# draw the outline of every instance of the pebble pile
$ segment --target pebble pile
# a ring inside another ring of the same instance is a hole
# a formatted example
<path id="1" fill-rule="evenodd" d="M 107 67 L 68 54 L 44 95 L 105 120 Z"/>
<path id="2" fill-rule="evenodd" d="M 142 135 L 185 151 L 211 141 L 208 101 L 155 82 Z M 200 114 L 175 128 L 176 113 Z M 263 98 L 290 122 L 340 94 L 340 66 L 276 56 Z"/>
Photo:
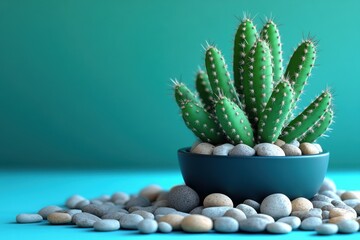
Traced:
<path id="1" fill-rule="evenodd" d="M 267 232 L 273 234 L 286 234 L 295 230 L 314 231 L 320 235 L 331 235 L 339 233 L 354 233 L 359 231 L 360 216 L 360 192 L 354 191 L 345 191 L 337 190 L 333 180 L 325 179 L 318 194 L 310 199 L 300 197 L 291 201 L 288 197 L 281 193 L 277 193 L 267 196 L 261 203 L 248 199 L 237 205 L 226 195 L 219 193 L 210 194 L 201 203 L 199 197 L 194 190 L 184 185 L 175 186 L 169 191 L 163 190 L 160 186 L 152 185 L 144 188 L 136 195 L 132 195 L 122 192 L 117 192 L 110 196 L 105 195 L 90 200 L 78 195 L 71 196 L 65 203 L 64 207 L 51 205 L 43 208 L 36 213 L 23 213 L 16 216 L 16 221 L 23 224 L 40 222 L 46 219 L 50 225 L 64 225 L 73 224 L 80 228 L 92 228 L 96 231 L 104 232 L 125 229 L 137 230 L 140 234 L 163 233 L 170 233 L 174 231 L 181 231 L 193 233 L 203 233 L 215 231 L 221 233 L 260 233 Z"/>
<path id="2" fill-rule="evenodd" d="M 231 156 L 290 156 L 310 155 L 314 154 L 318 154 L 323 152 L 322 148 L 319 144 L 315 143 L 309 143 L 305 142 L 300 144 L 299 142 L 295 140 L 291 143 L 287 144 L 283 141 L 279 139 L 274 144 L 268 143 L 261 143 L 254 146 L 253 148 L 245 144 L 231 145 L 233 144 L 227 143 L 217 146 L 211 145 L 213 144 L 198 141 L 194 143 L 190 151 L 193 153 L 208 155 Z"/>

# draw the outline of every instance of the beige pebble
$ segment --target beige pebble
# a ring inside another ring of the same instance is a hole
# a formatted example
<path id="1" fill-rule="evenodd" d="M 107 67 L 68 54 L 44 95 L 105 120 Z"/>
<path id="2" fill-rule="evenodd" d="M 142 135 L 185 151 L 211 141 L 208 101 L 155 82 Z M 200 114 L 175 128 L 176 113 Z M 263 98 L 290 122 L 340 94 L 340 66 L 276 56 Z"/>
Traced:
<path id="1" fill-rule="evenodd" d="M 317 147 L 310 143 L 305 142 L 300 144 L 300 148 L 301 150 L 303 155 L 306 155 L 319 154 L 319 149 Z"/>
<path id="2" fill-rule="evenodd" d="M 338 217 L 342 216 L 347 217 L 354 219 L 356 219 L 357 215 L 356 216 L 356 212 L 355 212 L 340 208 L 336 208 L 336 207 L 332 209 L 329 212 L 329 217 L 331 218 Z"/>
<path id="3" fill-rule="evenodd" d="M 156 200 L 159 195 L 162 191 L 162 188 L 158 185 L 153 184 L 144 188 L 140 191 L 139 195 L 148 199 L 152 202 Z"/>
<path id="4" fill-rule="evenodd" d="M 190 215 L 184 218 L 181 224 L 181 228 L 186 232 L 190 232 L 197 233 L 206 232 L 210 231 L 213 227 L 213 223 L 211 219 L 205 216 L 194 214 L 196 215 Z"/>
<path id="5" fill-rule="evenodd" d="M 54 225 L 67 224 L 71 222 L 72 217 L 67 213 L 54 212 L 56 213 L 52 213 L 47 216 L 47 219 L 49 223 Z"/>
<path id="6" fill-rule="evenodd" d="M 307 199 L 302 197 L 300 197 L 291 201 L 292 207 L 292 212 L 297 211 L 307 211 L 313 208 L 313 205 L 310 200 Z"/>
<path id="7" fill-rule="evenodd" d="M 352 217 L 348 216 L 339 216 L 337 217 L 330 218 L 328 223 L 331 223 L 336 224 L 344 220 L 354 219 Z"/>
<path id="8" fill-rule="evenodd" d="M 302 155 L 302 154 L 301 150 L 297 147 L 291 144 L 283 144 L 285 145 L 281 146 L 282 150 L 283 150 L 286 156 L 298 156 Z"/>
<path id="9" fill-rule="evenodd" d="M 286 144 L 285 141 L 281 140 L 282 139 L 277 139 L 274 144 L 280 147 L 281 147 Z"/>
<path id="10" fill-rule="evenodd" d="M 163 216 L 160 218 L 159 218 L 158 222 L 165 222 L 171 225 L 174 231 L 175 230 L 181 230 L 181 222 L 182 222 L 184 218 L 185 217 L 177 214 L 169 214 L 164 216 Z"/>
<path id="11" fill-rule="evenodd" d="M 209 195 L 204 199 L 203 204 L 203 205 L 205 208 L 210 207 L 217 207 L 226 206 L 233 207 L 233 203 L 231 199 L 227 196 L 223 194 L 219 193 L 214 193 Z"/>
<path id="12" fill-rule="evenodd" d="M 350 191 L 347 191 L 341 194 L 341 200 L 345 201 L 343 200 L 354 199 L 360 199 L 360 195 L 358 193 Z"/>
<path id="13" fill-rule="evenodd" d="M 213 153 L 213 149 L 216 147 L 209 143 L 201 143 L 199 144 L 190 152 L 194 153 L 207 155 L 211 155 Z"/>

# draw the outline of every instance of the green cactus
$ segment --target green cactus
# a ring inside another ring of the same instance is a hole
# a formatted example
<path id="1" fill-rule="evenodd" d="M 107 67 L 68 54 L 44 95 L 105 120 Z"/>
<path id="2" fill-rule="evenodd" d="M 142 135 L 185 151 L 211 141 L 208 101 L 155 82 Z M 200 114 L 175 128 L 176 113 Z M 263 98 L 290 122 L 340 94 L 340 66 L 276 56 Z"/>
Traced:
<path id="1" fill-rule="evenodd" d="M 319 120 L 315 125 L 313 125 L 311 129 L 309 129 L 300 141 L 307 142 L 313 142 L 321 136 L 323 135 L 323 133 L 327 131 L 333 120 L 333 111 L 330 107 Z"/>
<path id="2" fill-rule="evenodd" d="M 199 70 L 196 76 L 196 89 L 202 102 L 203 103 L 206 110 L 211 111 L 213 108 L 213 100 L 214 102 L 213 93 L 207 74 L 204 71 L 200 70 Z"/>
<path id="3" fill-rule="evenodd" d="M 184 83 L 180 83 L 176 80 L 173 81 L 174 85 L 175 97 L 177 103 L 180 108 L 187 102 L 200 103 L 199 99 L 197 97 Z"/>

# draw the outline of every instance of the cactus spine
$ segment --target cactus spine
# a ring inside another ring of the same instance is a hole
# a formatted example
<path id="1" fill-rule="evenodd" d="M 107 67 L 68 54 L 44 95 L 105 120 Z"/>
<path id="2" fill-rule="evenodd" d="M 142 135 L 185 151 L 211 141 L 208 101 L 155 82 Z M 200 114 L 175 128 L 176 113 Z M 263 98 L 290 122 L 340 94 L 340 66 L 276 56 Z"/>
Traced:
<path id="1" fill-rule="evenodd" d="M 305 136 L 301 139 L 300 140 L 304 142 L 313 142 L 318 138 L 323 135 L 323 133 L 327 131 L 333 120 L 333 110 L 330 108 L 329 108 L 315 125 L 306 132 Z"/>
<path id="2" fill-rule="evenodd" d="M 202 102 L 203 103 L 206 110 L 211 111 L 213 108 L 213 100 L 214 102 L 213 96 L 213 92 L 207 75 L 204 71 L 200 70 L 199 70 L 196 76 L 196 89 Z"/>
<path id="3" fill-rule="evenodd" d="M 183 83 L 179 83 L 179 82 L 175 80 L 174 83 L 175 98 L 177 103 L 180 108 L 187 102 L 200 103 L 200 102 L 196 95 Z"/>

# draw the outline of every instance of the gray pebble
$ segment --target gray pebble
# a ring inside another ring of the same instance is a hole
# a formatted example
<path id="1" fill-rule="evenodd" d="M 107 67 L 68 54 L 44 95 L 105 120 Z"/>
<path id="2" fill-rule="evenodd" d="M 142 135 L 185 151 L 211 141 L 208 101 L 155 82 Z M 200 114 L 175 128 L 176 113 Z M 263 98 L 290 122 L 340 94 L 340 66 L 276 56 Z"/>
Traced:
<path id="1" fill-rule="evenodd" d="M 143 210 L 138 210 L 131 213 L 133 214 L 137 214 L 141 216 L 145 219 L 154 219 L 154 214 L 151 213 Z"/>
<path id="2" fill-rule="evenodd" d="M 49 206 L 43 208 L 38 211 L 38 214 L 42 216 L 43 219 L 47 219 L 47 216 L 50 214 L 54 212 L 64 210 L 61 207 L 53 205 Z"/>
<path id="3" fill-rule="evenodd" d="M 334 192 L 336 192 L 336 186 L 334 182 L 335 181 L 333 181 L 329 178 L 325 178 L 320 188 L 319 192 L 327 191 L 328 190 Z"/>
<path id="4" fill-rule="evenodd" d="M 234 208 L 227 210 L 224 215 L 225 216 L 233 218 L 237 221 L 240 222 L 240 221 L 245 219 L 247 218 L 244 212 L 237 208 Z"/>
<path id="5" fill-rule="evenodd" d="M 245 204 L 252 207 L 252 209 L 253 207 L 255 211 L 259 212 L 260 210 L 260 203 L 259 203 L 256 201 L 251 199 L 247 199 L 242 203 Z"/>
<path id="6" fill-rule="evenodd" d="M 198 195 L 194 190 L 189 187 L 185 185 L 178 185 L 180 186 L 176 186 L 171 189 L 168 195 L 168 202 L 170 207 L 174 208 L 178 211 L 185 212 L 189 212 L 196 207 L 199 206 L 200 199 Z"/>
<path id="7" fill-rule="evenodd" d="M 151 205 L 150 201 L 147 198 L 139 196 L 139 197 L 132 198 L 128 201 L 126 202 L 125 207 L 128 209 L 132 207 L 136 207 L 134 206 L 141 207 L 146 207 Z"/>
<path id="8" fill-rule="evenodd" d="M 153 201 L 152 206 L 159 208 L 157 207 L 168 207 L 168 201 L 166 200 L 159 200 L 154 202 Z"/>
<path id="9" fill-rule="evenodd" d="M 291 216 L 296 216 L 303 220 L 310 217 L 316 217 L 321 219 L 322 217 L 322 210 L 317 208 L 313 208 L 315 209 L 310 209 L 309 211 L 303 210 L 305 211 L 295 211 L 291 213 Z"/>
<path id="10" fill-rule="evenodd" d="M 339 197 L 336 193 L 337 192 L 329 191 L 331 190 L 327 190 L 322 192 L 319 194 L 332 198 L 330 199 L 341 201 L 340 195 Z"/>
<path id="11" fill-rule="evenodd" d="M 301 146 L 300 145 L 300 142 L 296 140 L 294 140 L 289 143 L 289 144 L 293 145 L 297 147 Z"/>
<path id="12" fill-rule="evenodd" d="M 360 204 L 358 204 L 358 205 L 354 207 L 354 209 L 359 217 L 360 215 Z"/>
<path id="13" fill-rule="evenodd" d="M 228 155 L 230 151 L 234 148 L 234 145 L 233 145 L 229 143 L 227 143 L 220 145 L 216 146 L 213 150 L 213 155 L 226 156 Z"/>
<path id="14" fill-rule="evenodd" d="M 190 211 L 190 214 L 201 214 L 201 213 L 204 208 L 203 206 L 199 206 Z"/>
<path id="15" fill-rule="evenodd" d="M 184 216 L 185 217 L 191 215 L 188 213 L 183 212 L 179 211 L 175 211 L 177 212 L 172 213 L 177 215 Z"/>
<path id="16" fill-rule="evenodd" d="M 273 223 L 275 222 L 274 218 L 268 215 L 264 214 L 254 214 L 256 215 L 252 215 L 248 217 L 251 218 L 255 217 L 264 219 L 268 221 L 268 223 Z"/>
<path id="17" fill-rule="evenodd" d="M 103 202 L 97 199 L 93 199 L 95 200 L 90 200 L 90 204 L 102 205 L 103 203 Z"/>
<path id="18" fill-rule="evenodd" d="M 154 212 L 155 217 L 157 215 L 165 215 L 170 214 L 176 212 L 176 209 L 167 207 L 161 207 L 157 208 Z"/>
<path id="19" fill-rule="evenodd" d="M 111 200 L 111 196 L 109 195 L 103 194 L 105 195 L 102 195 L 91 200 L 91 201 L 94 200 L 98 200 L 102 202 L 106 202 Z"/>
<path id="20" fill-rule="evenodd" d="M 317 194 L 312 198 L 309 200 L 314 201 L 319 201 L 331 203 L 333 200 L 333 199 L 327 196 L 321 194 Z"/>
<path id="21" fill-rule="evenodd" d="M 321 208 L 323 211 L 329 211 L 334 208 L 336 207 L 332 205 L 332 204 L 330 205 L 326 205 Z"/>
<path id="22" fill-rule="evenodd" d="M 246 216 L 246 217 L 250 217 L 249 216 L 257 214 L 257 211 L 255 209 L 248 205 L 244 204 L 239 204 L 236 208 L 241 210 Z"/>
<path id="23" fill-rule="evenodd" d="M 322 209 L 324 207 L 328 205 L 333 206 L 331 203 L 323 201 L 312 201 L 313 206 L 314 208 L 318 208 Z"/>
<path id="24" fill-rule="evenodd" d="M 239 225 L 239 229 L 242 231 L 247 232 L 261 232 L 265 231 L 268 221 L 262 218 L 258 218 L 254 217 L 256 218 L 251 218 L 240 221 Z"/>
<path id="25" fill-rule="evenodd" d="M 349 199 L 342 201 L 347 205 L 353 208 L 354 208 L 358 205 L 360 204 L 360 199 Z"/>
<path id="26" fill-rule="evenodd" d="M 300 229 L 307 231 L 311 231 L 315 230 L 316 227 L 322 224 L 322 220 L 320 218 L 316 217 L 311 217 L 304 219 L 301 224 Z"/>
<path id="27" fill-rule="evenodd" d="M 199 144 L 195 147 L 193 148 L 191 152 L 194 153 L 198 154 L 211 155 L 213 153 L 213 149 L 216 147 L 209 143 L 201 143 Z"/>
<path id="28" fill-rule="evenodd" d="M 66 204 L 66 207 L 71 208 L 75 208 L 77 204 L 81 201 L 85 200 L 86 199 L 82 196 L 78 195 L 74 195 L 70 197 L 66 200 L 65 206 Z"/>
<path id="29" fill-rule="evenodd" d="M 151 219 L 144 219 L 137 225 L 139 232 L 145 234 L 155 233 L 156 232 L 158 228 L 158 224 L 155 220 Z"/>
<path id="30" fill-rule="evenodd" d="M 86 199 L 84 200 L 83 200 L 79 202 L 75 205 L 75 208 L 80 209 L 84 207 L 85 207 L 85 206 L 90 204 L 90 201 Z"/>
<path id="31" fill-rule="evenodd" d="M 282 217 L 289 216 L 291 212 L 292 208 L 292 205 L 290 200 L 286 195 L 279 193 L 275 193 L 277 194 L 272 194 L 266 197 L 262 202 L 260 208 L 260 212 L 269 215 L 275 219 L 278 219 Z"/>
<path id="32" fill-rule="evenodd" d="M 336 224 L 326 223 L 324 224 L 322 224 L 316 227 L 315 229 L 317 233 L 317 234 L 322 235 L 332 235 L 337 233 L 338 231 L 338 226 Z"/>
<path id="33" fill-rule="evenodd" d="M 72 216 L 72 222 L 76 224 L 78 227 L 87 228 L 93 227 L 94 223 L 101 220 L 100 218 L 92 214 L 84 212 L 80 213 L 78 213 Z"/>
<path id="34" fill-rule="evenodd" d="M 285 156 L 285 154 L 283 150 L 278 146 L 274 144 L 268 143 L 262 143 L 255 145 L 254 149 L 255 149 L 257 155 L 262 156 Z"/>
<path id="35" fill-rule="evenodd" d="M 18 214 L 16 217 L 16 222 L 19 223 L 33 223 L 40 222 L 44 219 L 43 218 L 40 214 L 33 214 L 21 213 L 23 214 Z"/>
<path id="36" fill-rule="evenodd" d="M 221 207 L 214 207 L 204 208 L 202 211 L 201 215 L 203 215 L 212 219 L 219 218 L 217 217 L 222 217 L 225 213 L 227 211 L 230 209 L 231 209 L 231 207 L 223 206 Z"/>
<path id="37" fill-rule="evenodd" d="M 120 220 L 120 219 L 122 216 L 127 214 L 128 213 L 120 212 L 111 212 L 107 214 L 106 214 L 101 217 L 103 219 L 109 219 Z"/>
<path id="38" fill-rule="evenodd" d="M 234 147 L 229 153 L 229 156 L 254 156 L 255 154 L 255 150 L 251 147 L 245 144 L 239 144 L 235 146 Z"/>
<path id="39" fill-rule="evenodd" d="M 158 228 L 159 232 L 165 233 L 169 233 L 172 232 L 172 226 L 168 223 L 164 222 L 160 222 L 159 224 L 158 222 Z"/>
<path id="40" fill-rule="evenodd" d="M 292 227 L 289 225 L 285 223 L 281 222 L 273 222 L 275 223 L 271 223 L 266 226 L 266 230 L 271 233 L 278 234 L 284 234 L 288 233 L 292 231 Z"/>
<path id="41" fill-rule="evenodd" d="M 137 229 L 137 225 L 144 219 L 142 216 L 135 214 L 126 214 L 128 215 L 123 215 L 120 219 L 120 224 L 121 228 L 126 229 Z"/>
<path id="42" fill-rule="evenodd" d="M 167 200 L 168 196 L 168 193 L 170 192 L 166 191 L 161 191 L 158 196 L 156 200 L 156 201 Z"/>
<path id="43" fill-rule="evenodd" d="M 325 210 L 323 210 L 322 213 L 322 219 L 325 220 L 325 219 L 329 219 L 330 212 Z"/>
<path id="44" fill-rule="evenodd" d="M 279 220 L 276 221 L 279 222 L 285 223 L 291 226 L 293 230 L 298 229 L 300 227 L 301 223 L 301 219 L 299 217 L 293 216 L 287 216 L 289 217 L 284 217 L 279 219 Z"/>
<path id="45" fill-rule="evenodd" d="M 214 227 L 215 231 L 220 232 L 226 233 L 230 233 L 237 232 L 239 228 L 239 222 L 234 219 L 230 217 L 220 217 L 214 220 Z"/>
<path id="46" fill-rule="evenodd" d="M 349 220 L 344 220 L 338 223 L 339 232 L 342 233 L 354 233 L 358 231 L 359 229 L 359 224 L 356 220 L 348 219 Z"/>
<path id="47" fill-rule="evenodd" d="M 65 210 L 58 211 L 56 212 L 64 213 L 68 213 L 71 217 L 74 216 L 74 215 L 82 212 L 82 210 L 78 209 L 69 209 Z"/>
<path id="48" fill-rule="evenodd" d="M 156 206 L 151 206 L 145 207 L 133 206 L 135 207 L 130 207 L 128 210 L 129 213 L 131 213 L 135 211 L 141 210 L 146 211 L 152 213 L 154 213 L 157 208 Z"/>
<path id="49" fill-rule="evenodd" d="M 166 216 L 164 215 L 155 215 L 155 220 L 158 221 L 159 221 L 161 217 Z"/>
<path id="50" fill-rule="evenodd" d="M 123 192 L 118 192 L 114 193 L 111 197 L 111 201 L 117 204 L 119 204 L 124 205 L 130 198 L 130 197 L 127 193 Z"/>
<path id="51" fill-rule="evenodd" d="M 332 200 L 331 202 L 334 206 L 340 208 L 344 208 L 348 206 L 343 202 L 340 200 Z"/>
<path id="52" fill-rule="evenodd" d="M 284 152 L 286 156 L 298 156 L 302 155 L 302 154 L 301 150 L 297 147 L 291 144 L 286 144 L 282 146 L 281 147 L 281 148 Z"/>
<path id="53" fill-rule="evenodd" d="M 103 205 L 93 204 L 93 203 L 83 207 L 81 210 L 84 212 L 90 213 L 95 215 L 99 217 L 101 217 L 111 212 L 116 212 L 123 211 L 122 207 L 121 206 L 113 205 L 101 204 Z"/>
<path id="54" fill-rule="evenodd" d="M 94 223 L 93 228 L 94 226 L 94 230 L 99 231 L 114 231 L 120 229 L 120 224 L 118 220 L 108 219 L 104 219 L 106 220 L 101 220 Z"/>

